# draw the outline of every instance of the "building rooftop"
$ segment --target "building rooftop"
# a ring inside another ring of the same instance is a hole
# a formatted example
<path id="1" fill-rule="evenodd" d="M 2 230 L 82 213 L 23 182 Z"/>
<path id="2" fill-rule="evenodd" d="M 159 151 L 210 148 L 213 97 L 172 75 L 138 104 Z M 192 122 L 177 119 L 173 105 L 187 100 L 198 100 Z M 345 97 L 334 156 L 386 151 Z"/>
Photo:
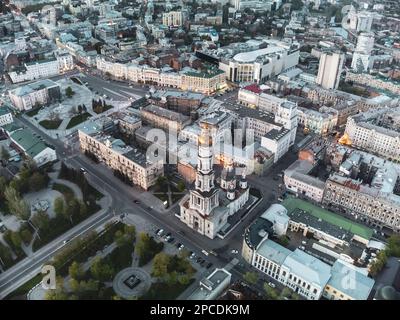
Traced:
<path id="1" fill-rule="evenodd" d="M 265 239 L 260 245 L 257 249 L 257 253 L 265 257 L 279 265 L 282 265 L 285 261 L 292 253 L 290 250 L 273 241 L 269 239 Z"/>
<path id="2" fill-rule="evenodd" d="M 154 114 L 160 117 L 168 118 L 169 120 L 178 122 L 180 123 L 184 123 L 190 120 L 190 117 L 184 115 L 177 112 L 166 109 L 158 106 L 153 105 L 149 105 L 143 108 L 142 107 L 141 113 L 146 112 Z"/>
<path id="3" fill-rule="evenodd" d="M 12 94 L 18 96 L 23 96 L 31 93 L 45 88 L 49 88 L 58 86 L 59 85 L 55 82 L 51 80 L 47 79 L 43 79 L 17 88 L 11 91 Z"/>
<path id="4" fill-rule="evenodd" d="M 305 280 L 310 283 L 317 285 L 323 289 L 326 285 L 331 275 L 331 267 L 327 264 L 314 257 L 299 249 L 294 250 L 296 251 L 291 252 L 287 257 L 283 263 L 282 267 L 288 268 L 292 272 L 298 275 Z"/>
<path id="5" fill-rule="evenodd" d="M 350 264 L 338 259 L 333 265 L 331 269 L 331 277 L 327 284 L 356 300 L 367 300 L 369 296 L 374 285 L 375 281 L 367 276 L 368 271 L 362 270 Z"/>
<path id="6" fill-rule="evenodd" d="M 273 223 L 265 218 L 261 217 L 259 217 L 248 227 L 244 235 L 247 245 L 252 248 L 255 249 L 260 243 L 268 234 L 272 235 L 273 233 Z"/>
<path id="7" fill-rule="evenodd" d="M 36 136 L 35 136 L 33 132 L 27 129 L 22 129 L 16 131 L 11 134 L 11 139 L 21 147 L 26 154 L 32 158 L 36 157 L 37 155 L 47 148 L 49 148 L 44 144 L 45 143 L 41 140 Z"/>
<path id="8" fill-rule="evenodd" d="M 264 136 L 267 139 L 278 141 L 285 137 L 286 135 L 290 133 L 291 132 L 287 129 L 282 128 L 281 130 L 273 129 L 266 133 Z"/>

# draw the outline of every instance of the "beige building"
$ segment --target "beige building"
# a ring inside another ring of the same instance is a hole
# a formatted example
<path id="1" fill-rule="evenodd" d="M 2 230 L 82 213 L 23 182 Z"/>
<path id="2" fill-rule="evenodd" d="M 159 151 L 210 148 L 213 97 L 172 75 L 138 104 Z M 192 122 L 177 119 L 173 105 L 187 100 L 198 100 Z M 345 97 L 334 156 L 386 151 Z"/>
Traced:
<path id="1" fill-rule="evenodd" d="M 390 160 L 400 161 L 400 118 L 398 114 L 400 111 L 400 107 L 394 109 L 386 108 L 378 109 L 352 116 L 348 118 L 345 131 L 349 138 L 352 146 L 374 153 Z"/>
<path id="2" fill-rule="evenodd" d="M 133 184 L 137 185 L 146 190 L 151 186 L 154 185 L 158 177 L 164 175 L 164 164 L 162 159 L 158 160 L 149 160 L 146 155 L 137 150 L 127 145 L 121 140 L 98 132 L 90 133 L 85 133 L 84 130 L 78 130 L 80 146 L 82 152 L 88 152 L 96 156 L 99 160 L 107 165 L 111 169 L 128 180 Z"/>
<path id="3" fill-rule="evenodd" d="M 386 227 L 398 232 L 400 231 L 400 197 L 392 192 L 394 191 L 387 192 L 383 189 L 380 189 L 375 186 L 369 186 L 359 181 L 335 173 L 331 175 L 326 184 L 322 203 L 329 207 L 344 209 L 346 213 L 359 217 L 361 221 L 365 221 L 377 227 Z M 382 180 L 394 179 L 394 184 L 396 181 L 396 177 L 384 177 Z"/>
<path id="4" fill-rule="evenodd" d="M 184 115 L 177 112 L 166 109 L 158 106 L 153 105 L 149 105 L 141 109 L 140 113 L 143 122 L 153 127 L 163 129 L 167 131 L 171 130 L 175 132 L 179 132 L 187 125 L 191 123 L 190 117 Z"/>

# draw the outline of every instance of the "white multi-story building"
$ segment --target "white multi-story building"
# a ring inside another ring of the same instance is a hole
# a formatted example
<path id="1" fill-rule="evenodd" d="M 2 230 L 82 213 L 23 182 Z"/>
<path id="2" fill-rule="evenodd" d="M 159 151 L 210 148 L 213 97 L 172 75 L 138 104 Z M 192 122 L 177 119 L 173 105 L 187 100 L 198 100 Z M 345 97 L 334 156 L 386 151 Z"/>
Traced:
<path id="1" fill-rule="evenodd" d="M 266 112 L 274 116 L 274 122 L 282 125 L 285 129 L 289 130 L 290 134 L 290 145 L 294 144 L 298 122 L 298 116 L 297 107 L 296 103 L 268 94 L 262 92 L 257 90 L 250 90 L 254 87 L 251 84 L 251 86 L 240 89 L 238 95 L 238 101 L 243 104 L 249 107 L 257 107 L 261 111 Z"/>
<path id="2" fill-rule="evenodd" d="M 14 107 L 22 111 L 31 109 L 35 107 L 47 104 L 55 101 L 59 101 L 61 98 L 60 86 L 55 82 L 51 80 L 48 79 L 44 80 L 40 80 L 36 82 L 26 85 L 17 88 L 9 91 L 9 97 Z"/>
<path id="3" fill-rule="evenodd" d="M 286 129 L 276 130 L 278 129 L 273 129 L 261 138 L 261 146 L 274 153 L 274 163 L 278 162 L 278 161 L 289 149 L 290 145 L 290 131 Z"/>
<path id="4" fill-rule="evenodd" d="M 166 12 L 162 14 L 162 21 L 163 25 L 170 27 L 175 27 L 182 26 L 185 18 L 184 12 L 180 11 L 169 11 L 171 12 Z"/>
<path id="5" fill-rule="evenodd" d="M 13 118 L 12 113 L 7 107 L 1 106 L 0 109 L 0 126 L 3 126 L 9 124 L 13 122 Z"/>
<path id="6" fill-rule="evenodd" d="M 325 263 L 297 248 L 294 252 L 268 239 L 264 239 L 258 246 L 253 257 L 252 265 L 256 268 L 299 294 L 309 300 L 318 300 L 322 296 L 323 291 L 331 276 L 331 267 Z"/>
<path id="7" fill-rule="evenodd" d="M 318 110 L 307 109 L 302 107 L 298 107 L 298 124 L 306 130 L 309 131 L 314 132 L 321 135 L 325 135 L 330 133 L 336 129 L 338 118 L 338 113 L 335 109 L 328 107 L 322 107 Z"/>
<path id="8" fill-rule="evenodd" d="M 318 75 L 317 73 L 316 83 L 325 89 L 337 89 L 339 85 L 343 64 L 345 59 L 345 54 L 338 52 L 322 52 L 319 62 Z"/>
<path id="9" fill-rule="evenodd" d="M 353 55 L 352 63 L 351 68 L 355 70 L 361 71 L 365 71 L 369 70 L 372 66 L 373 60 L 370 56 L 374 46 L 374 42 L 375 38 L 373 33 L 367 33 L 363 32 L 358 36 L 357 45 Z"/>
<path id="10" fill-rule="evenodd" d="M 233 82 L 250 82 L 263 83 L 270 78 L 296 66 L 299 60 L 299 45 L 297 44 L 268 39 L 260 41 L 256 40 L 251 40 L 245 43 L 233 44 L 219 50 L 223 52 L 217 52 L 218 57 L 220 57 L 219 68 L 225 72 L 227 79 Z"/>
<path id="11" fill-rule="evenodd" d="M 31 81 L 36 79 L 45 78 L 51 77 L 73 69 L 74 65 L 73 59 L 71 55 L 67 53 L 62 53 L 46 60 L 37 61 L 29 62 L 25 63 L 21 68 L 17 70 L 11 71 L 8 74 L 11 79 L 12 83 L 18 83 L 26 81 Z"/>

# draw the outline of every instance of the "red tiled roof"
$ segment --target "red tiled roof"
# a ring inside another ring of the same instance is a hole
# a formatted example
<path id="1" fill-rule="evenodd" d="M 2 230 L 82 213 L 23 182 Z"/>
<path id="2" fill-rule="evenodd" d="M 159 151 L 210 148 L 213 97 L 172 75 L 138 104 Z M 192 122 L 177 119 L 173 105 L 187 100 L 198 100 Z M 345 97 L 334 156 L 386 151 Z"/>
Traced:
<path id="1" fill-rule="evenodd" d="M 244 87 L 244 89 L 258 94 L 262 92 L 262 90 L 260 88 L 257 84 L 251 84 L 251 85 Z"/>

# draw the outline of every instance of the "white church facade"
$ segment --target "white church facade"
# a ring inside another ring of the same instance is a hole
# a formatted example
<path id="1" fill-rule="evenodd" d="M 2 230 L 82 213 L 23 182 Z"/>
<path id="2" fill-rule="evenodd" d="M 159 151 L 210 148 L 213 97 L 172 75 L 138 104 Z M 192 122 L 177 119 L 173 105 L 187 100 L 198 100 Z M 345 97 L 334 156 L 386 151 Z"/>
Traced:
<path id="1" fill-rule="evenodd" d="M 232 163 L 229 163 L 223 170 L 217 186 L 213 166 L 213 156 L 212 139 L 209 126 L 206 122 L 200 122 L 201 134 L 199 138 L 197 167 L 196 178 L 194 187 L 180 202 L 180 212 L 179 219 L 189 227 L 199 233 L 212 239 L 216 237 L 217 233 L 227 224 L 229 216 L 233 215 L 243 207 L 249 199 L 249 189 L 245 175 L 237 177 Z"/>

